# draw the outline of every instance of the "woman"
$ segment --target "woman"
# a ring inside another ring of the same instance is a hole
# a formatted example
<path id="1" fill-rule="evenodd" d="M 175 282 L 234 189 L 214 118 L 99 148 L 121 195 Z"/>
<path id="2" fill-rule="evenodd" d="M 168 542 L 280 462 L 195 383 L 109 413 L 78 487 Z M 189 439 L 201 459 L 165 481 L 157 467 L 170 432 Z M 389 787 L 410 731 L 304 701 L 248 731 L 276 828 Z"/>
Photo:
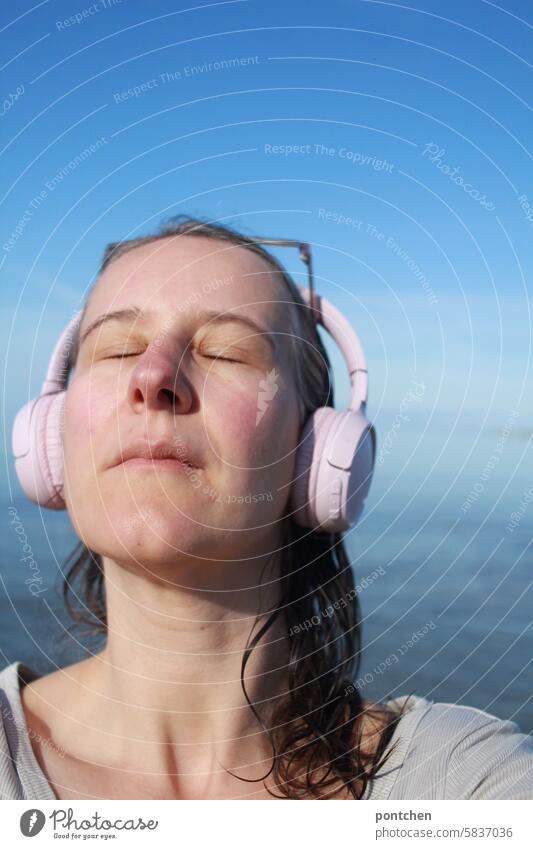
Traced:
<path id="1" fill-rule="evenodd" d="M 110 799 L 264 799 L 533 798 L 533 742 L 513 724 L 469 707 L 437 704 L 410 695 L 381 705 L 364 702 L 355 685 L 360 657 L 359 606 L 341 533 L 311 531 L 296 524 L 289 508 L 295 454 L 304 421 L 318 406 L 333 406 L 329 361 L 310 310 L 282 266 L 252 240 L 226 227 L 182 216 L 154 235 L 108 246 L 98 278 L 83 311 L 61 425 L 64 472 L 64 501 L 80 541 L 64 589 L 70 612 L 106 633 L 105 648 L 87 659 L 42 677 L 23 663 L 13 663 L 0 673 L 4 707 L 0 789 L 5 798 Z M 79 580 L 85 613 L 71 606 L 68 593 Z"/>

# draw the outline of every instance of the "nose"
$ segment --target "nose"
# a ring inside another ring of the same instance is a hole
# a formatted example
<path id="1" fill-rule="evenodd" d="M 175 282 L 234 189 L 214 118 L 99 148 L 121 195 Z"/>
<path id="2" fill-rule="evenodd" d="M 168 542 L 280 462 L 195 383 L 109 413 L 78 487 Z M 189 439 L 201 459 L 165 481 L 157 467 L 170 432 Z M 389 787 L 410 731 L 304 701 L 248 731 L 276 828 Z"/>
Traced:
<path id="1" fill-rule="evenodd" d="M 132 371 L 128 387 L 128 402 L 135 412 L 146 412 L 147 408 L 154 410 L 168 410 L 173 413 L 185 413 L 191 408 L 193 400 L 191 387 L 185 376 L 183 368 L 178 365 L 175 358 L 166 352 L 162 351 L 147 351 L 138 361 Z"/>

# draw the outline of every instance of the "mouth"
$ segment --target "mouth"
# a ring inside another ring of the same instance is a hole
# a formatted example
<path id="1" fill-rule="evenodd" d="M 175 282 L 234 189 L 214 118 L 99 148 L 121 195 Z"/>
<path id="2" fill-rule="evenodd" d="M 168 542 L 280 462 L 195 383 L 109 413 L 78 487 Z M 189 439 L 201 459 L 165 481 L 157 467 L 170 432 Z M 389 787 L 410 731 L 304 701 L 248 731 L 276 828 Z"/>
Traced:
<path id="1" fill-rule="evenodd" d="M 167 441 L 150 443 L 146 441 L 139 441 L 123 448 L 116 457 L 113 466 L 121 466 L 130 470 L 136 469 L 167 470 L 175 472 L 182 472 L 190 469 L 193 470 L 198 468 L 197 464 L 191 459 L 191 450 L 181 441 L 175 443 Z"/>
<path id="2" fill-rule="evenodd" d="M 118 465 L 128 470 L 153 470 L 168 471 L 182 473 L 193 469 L 194 467 L 188 463 L 170 457 L 164 458 L 149 458 L 134 456 L 121 461 Z"/>

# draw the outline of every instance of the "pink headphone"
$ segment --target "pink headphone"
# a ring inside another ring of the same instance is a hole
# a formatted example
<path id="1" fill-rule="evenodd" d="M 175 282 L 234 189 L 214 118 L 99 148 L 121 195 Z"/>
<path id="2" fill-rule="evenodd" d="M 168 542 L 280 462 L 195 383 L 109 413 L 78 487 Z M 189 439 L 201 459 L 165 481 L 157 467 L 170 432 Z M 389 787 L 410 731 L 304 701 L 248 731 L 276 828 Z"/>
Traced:
<path id="1" fill-rule="evenodd" d="M 376 431 L 365 415 L 368 390 L 368 376 L 365 357 L 359 338 L 344 316 L 326 300 L 298 285 L 304 301 L 316 304 L 317 320 L 328 332 L 339 346 L 349 371 L 351 384 L 351 399 L 348 409 L 339 411 L 327 406 L 316 409 L 304 425 L 296 459 L 295 476 L 288 507 L 298 525 L 321 531 L 343 532 L 354 525 L 362 513 L 372 478 L 376 452 Z M 17 475 L 25 495 L 32 501 L 46 508 L 58 510 L 64 509 L 62 429 L 64 404 L 69 372 L 72 366 L 71 351 L 82 314 L 81 310 L 69 322 L 54 349 L 40 394 L 21 409 L 14 419 L 12 445 Z"/>

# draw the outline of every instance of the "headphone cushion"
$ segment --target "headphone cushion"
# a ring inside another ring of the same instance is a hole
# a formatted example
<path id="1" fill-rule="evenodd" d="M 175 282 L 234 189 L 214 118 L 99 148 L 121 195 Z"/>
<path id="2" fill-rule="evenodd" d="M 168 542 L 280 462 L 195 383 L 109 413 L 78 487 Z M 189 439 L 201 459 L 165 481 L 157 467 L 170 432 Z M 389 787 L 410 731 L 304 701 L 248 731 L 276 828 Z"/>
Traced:
<path id="1" fill-rule="evenodd" d="M 21 485 L 26 495 L 35 503 L 51 509 L 64 509 L 65 505 L 63 498 L 63 465 L 62 422 L 65 392 L 58 392 L 41 396 L 29 404 L 19 413 L 20 419 L 15 422 L 15 430 L 21 431 L 24 427 L 28 429 L 29 441 L 26 453 L 16 460 L 17 471 Z"/>
<path id="2" fill-rule="evenodd" d="M 52 502 L 55 509 L 65 509 L 65 504 L 63 496 L 64 474 L 63 439 L 63 417 L 66 392 L 62 391 L 52 395 L 46 416 L 46 424 L 40 445 L 43 451 L 43 470 L 45 469 L 48 477 Z"/>
<path id="3" fill-rule="evenodd" d="M 317 523 L 316 510 L 317 482 L 319 475 L 319 469 L 328 435 L 340 412 L 330 407 L 319 407 L 309 416 L 303 429 L 296 460 L 295 479 L 292 486 L 291 508 L 294 512 L 294 520 L 305 527 L 315 527 Z"/>

